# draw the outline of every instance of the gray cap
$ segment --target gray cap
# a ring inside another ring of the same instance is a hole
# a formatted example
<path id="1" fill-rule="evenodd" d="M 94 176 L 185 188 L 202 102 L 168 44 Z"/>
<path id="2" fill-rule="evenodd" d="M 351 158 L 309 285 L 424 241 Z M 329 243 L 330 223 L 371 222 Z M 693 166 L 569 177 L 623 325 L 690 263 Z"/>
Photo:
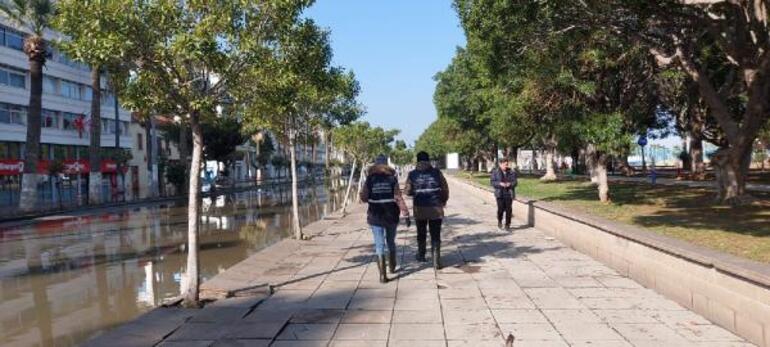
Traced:
<path id="1" fill-rule="evenodd" d="M 384 155 L 381 154 L 377 156 L 375 160 L 375 164 L 382 165 L 387 165 L 388 161 L 388 158 Z"/>

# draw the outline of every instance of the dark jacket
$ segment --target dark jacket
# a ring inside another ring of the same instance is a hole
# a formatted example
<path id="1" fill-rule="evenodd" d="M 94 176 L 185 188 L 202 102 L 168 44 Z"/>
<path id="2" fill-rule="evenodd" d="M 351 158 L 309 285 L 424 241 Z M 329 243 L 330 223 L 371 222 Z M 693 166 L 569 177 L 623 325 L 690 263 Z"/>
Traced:
<path id="1" fill-rule="evenodd" d="M 447 182 L 440 170 L 434 168 L 427 162 L 419 162 L 414 170 L 409 173 L 406 182 L 405 189 L 407 196 L 413 196 L 414 218 L 418 220 L 427 220 L 440 219 L 444 217 L 444 208 L 449 197 L 449 191 Z"/>
<path id="2" fill-rule="evenodd" d="M 499 168 L 495 168 L 491 174 L 490 181 L 492 186 L 495 190 L 495 198 L 515 198 L 515 188 L 517 185 L 517 179 L 516 172 L 509 168 L 505 171 L 503 171 Z M 504 187 L 499 184 L 504 182 L 511 183 L 511 187 Z"/>
<path id="3" fill-rule="evenodd" d="M 374 165 L 369 168 L 367 177 L 360 195 L 361 200 L 369 204 L 368 208 L 367 219 L 368 224 L 373 225 L 390 228 L 394 228 L 398 225 L 399 219 L 399 212 L 407 216 L 408 211 L 403 199 L 395 172 L 393 169 L 386 165 Z"/>

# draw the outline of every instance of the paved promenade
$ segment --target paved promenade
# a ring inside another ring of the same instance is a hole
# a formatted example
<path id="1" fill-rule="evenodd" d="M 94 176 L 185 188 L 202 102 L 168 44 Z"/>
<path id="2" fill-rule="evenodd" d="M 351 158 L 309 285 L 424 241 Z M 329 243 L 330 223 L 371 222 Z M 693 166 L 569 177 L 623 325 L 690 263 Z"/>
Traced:
<path id="1" fill-rule="evenodd" d="M 377 282 L 377 270 L 372 254 L 372 237 L 365 223 L 364 206 L 357 206 L 348 217 L 328 220 L 312 226 L 309 231 L 315 234 L 311 241 L 286 240 L 255 255 L 204 284 L 208 295 L 230 291 L 242 297 L 219 300 L 198 311 L 173 309 L 157 310 L 146 317 L 93 340 L 91 345 L 227 346 L 503 346 L 508 333 L 514 335 L 518 346 L 751 346 L 731 333 L 632 281 L 594 260 L 565 246 L 534 229 L 520 226 L 512 233 L 497 231 L 491 196 L 484 199 L 478 190 L 450 179 L 451 194 L 444 234 L 444 269 L 436 272 L 426 264 L 415 263 L 415 230 L 400 227 L 398 237 L 400 262 L 397 278 L 384 285 Z M 267 282 L 273 287 L 272 295 L 265 294 Z"/>

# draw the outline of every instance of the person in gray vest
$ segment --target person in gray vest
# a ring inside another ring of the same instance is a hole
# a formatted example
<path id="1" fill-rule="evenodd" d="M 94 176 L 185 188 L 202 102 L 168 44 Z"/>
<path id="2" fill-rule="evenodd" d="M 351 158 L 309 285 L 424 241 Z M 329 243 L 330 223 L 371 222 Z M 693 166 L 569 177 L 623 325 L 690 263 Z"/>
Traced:
<path id="1" fill-rule="evenodd" d="M 517 179 L 516 172 L 509 167 L 509 160 L 506 157 L 499 162 L 499 167 L 492 171 L 490 179 L 490 183 L 495 190 L 495 194 L 497 205 L 497 212 L 498 228 L 503 229 L 503 216 L 505 216 L 505 230 L 510 230 L 510 226 L 512 217 L 512 203 L 515 196 L 515 189 L 517 185 Z"/>
<path id="2" fill-rule="evenodd" d="M 408 174 L 405 189 L 408 195 L 413 197 L 414 216 L 416 221 L 418 249 L 416 259 L 424 263 L 426 250 L 426 241 L 428 230 L 431 238 L 432 256 L 435 270 L 441 268 L 440 252 L 441 242 L 440 235 L 445 206 L 449 197 L 449 190 L 446 180 L 440 170 L 431 166 L 429 154 L 420 151 L 417 155 L 417 164 L 415 169 Z"/>
<path id="3" fill-rule="evenodd" d="M 394 169 L 387 165 L 387 159 L 383 154 L 376 158 L 374 166 L 369 167 L 367 176 L 363 188 L 360 193 L 360 197 L 363 202 L 368 203 L 367 220 L 373 234 L 378 262 L 379 278 L 381 283 L 387 282 L 385 252 L 386 244 L 388 252 L 388 259 L 387 264 L 390 272 L 394 273 L 396 269 L 396 246 L 395 242 L 396 230 L 399 220 L 399 211 L 409 224 L 409 212 L 402 195 Z"/>

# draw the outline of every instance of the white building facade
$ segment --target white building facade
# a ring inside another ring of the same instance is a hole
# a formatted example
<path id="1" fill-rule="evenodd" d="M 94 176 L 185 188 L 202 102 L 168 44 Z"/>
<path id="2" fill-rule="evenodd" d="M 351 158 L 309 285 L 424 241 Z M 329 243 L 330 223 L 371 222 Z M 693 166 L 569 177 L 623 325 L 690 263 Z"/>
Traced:
<path id="1" fill-rule="evenodd" d="M 92 95 L 89 67 L 70 60 L 49 44 L 52 53 L 43 69 L 43 81 L 40 164 L 38 170 L 42 174 L 47 174 L 47 166 L 54 161 L 62 161 L 65 169 L 64 181 L 71 185 L 77 180 L 85 188 L 88 170 L 96 169 L 103 173 L 104 195 L 109 195 L 122 186 L 115 162 L 110 160 L 109 150 L 128 150 L 134 145 L 129 130 L 131 112 L 118 107 L 117 114 L 115 96 L 108 90 L 106 78 L 102 82 L 101 125 L 101 145 L 105 152 L 100 168 L 89 168 L 87 157 L 90 140 L 90 115 Z M 25 33 L 0 16 L 0 191 L 8 196 L 0 196 L 0 206 L 13 203 L 13 189 L 18 183 L 21 166 L 23 160 L 27 128 L 26 119 L 30 93 L 30 83 L 28 58 L 22 50 Z M 39 186 L 42 199 L 52 199 L 56 194 L 52 187 L 50 193 L 45 193 L 49 178 Z M 50 32 L 44 36 L 50 41 L 56 39 L 56 33 Z M 116 135 L 120 141 L 116 148 Z"/>

